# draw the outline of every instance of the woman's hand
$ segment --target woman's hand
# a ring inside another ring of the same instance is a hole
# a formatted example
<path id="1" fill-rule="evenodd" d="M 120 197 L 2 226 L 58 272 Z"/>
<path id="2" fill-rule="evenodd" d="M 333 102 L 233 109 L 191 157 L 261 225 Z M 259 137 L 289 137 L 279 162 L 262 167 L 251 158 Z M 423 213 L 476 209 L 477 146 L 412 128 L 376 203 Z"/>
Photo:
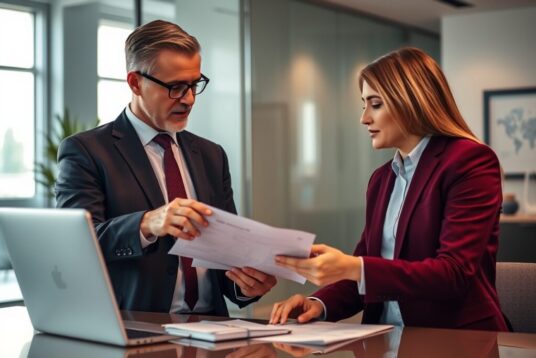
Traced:
<path id="1" fill-rule="evenodd" d="M 277 265 L 285 267 L 292 270 L 305 277 L 313 283 L 319 286 L 323 286 L 345 279 L 356 281 L 361 280 L 361 259 L 358 257 L 347 255 L 336 249 L 322 244 L 312 246 L 311 257 L 307 259 L 303 259 L 285 256 L 276 256 L 275 260 Z"/>
<path id="2" fill-rule="evenodd" d="M 297 318 L 298 323 L 304 323 L 320 316 L 323 314 L 323 305 L 319 301 L 307 298 L 302 295 L 297 294 L 287 299 L 287 300 L 275 303 L 272 310 L 269 324 L 279 324 L 277 323 L 285 324 L 290 315 L 291 318 Z"/>

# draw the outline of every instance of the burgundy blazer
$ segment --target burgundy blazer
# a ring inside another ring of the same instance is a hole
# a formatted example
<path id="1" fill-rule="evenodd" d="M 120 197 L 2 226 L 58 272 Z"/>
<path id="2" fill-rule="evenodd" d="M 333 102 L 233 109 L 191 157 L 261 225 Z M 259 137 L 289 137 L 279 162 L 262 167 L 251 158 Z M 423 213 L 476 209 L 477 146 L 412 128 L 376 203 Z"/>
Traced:
<path id="1" fill-rule="evenodd" d="M 356 282 L 347 280 L 338 282 L 320 289 L 314 295 L 325 303 L 327 310 L 327 319 L 333 321 L 349 317 L 364 309 L 363 323 L 377 323 L 381 316 L 384 301 L 398 300 L 405 325 L 413 326 L 500 330 L 508 330 L 500 308 L 495 287 L 495 268 L 498 245 L 499 221 L 502 200 L 500 167 L 497 157 L 489 147 L 466 139 L 433 136 L 422 154 L 411 183 L 401 212 L 395 244 L 394 260 L 381 259 L 382 232 L 387 208 L 395 180 L 390 161 L 377 169 L 370 178 L 367 192 L 366 225 L 353 255 L 363 257 L 366 282 L 366 296 L 359 295 Z"/>

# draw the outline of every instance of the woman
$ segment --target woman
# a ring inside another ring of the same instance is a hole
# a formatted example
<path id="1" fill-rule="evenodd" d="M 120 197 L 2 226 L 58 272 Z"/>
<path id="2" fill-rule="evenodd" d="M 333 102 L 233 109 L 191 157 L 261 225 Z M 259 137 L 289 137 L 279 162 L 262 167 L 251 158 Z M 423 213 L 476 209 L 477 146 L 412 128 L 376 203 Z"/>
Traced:
<path id="1" fill-rule="evenodd" d="M 299 322 L 306 322 L 314 318 L 335 321 L 349 317 L 364 309 L 363 322 L 416 326 L 489 330 L 501 331 L 508 329 L 498 301 L 495 285 L 495 266 L 498 243 L 499 219 L 502 198 L 500 167 L 497 157 L 489 147 L 479 142 L 471 131 L 459 112 L 444 75 L 435 61 L 421 50 L 414 48 L 403 48 L 378 59 L 362 70 L 359 81 L 364 107 L 361 123 L 368 128 L 374 149 L 397 148 L 394 159 L 377 169 L 370 178 L 367 193 L 366 225 L 352 257 L 326 245 L 313 245 L 311 258 L 276 257 L 277 264 L 292 269 L 308 278 L 311 282 L 324 287 L 308 298 L 298 294 L 275 304 L 271 316 L 271 323 L 284 323 L 289 316 L 297 316 Z"/>

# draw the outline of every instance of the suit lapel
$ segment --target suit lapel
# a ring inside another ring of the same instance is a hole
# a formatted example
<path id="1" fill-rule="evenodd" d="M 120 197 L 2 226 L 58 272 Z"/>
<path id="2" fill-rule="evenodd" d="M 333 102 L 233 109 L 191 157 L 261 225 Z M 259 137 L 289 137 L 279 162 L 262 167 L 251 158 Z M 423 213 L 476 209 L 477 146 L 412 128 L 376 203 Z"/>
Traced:
<path id="1" fill-rule="evenodd" d="M 177 139 L 186 162 L 193 185 L 197 196 L 197 200 L 205 203 L 210 204 L 209 190 L 206 189 L 210 187 L 206 180 L 206 176 L 202 174 L 206 173 L 200 149 L 196 140 L 190 133 L 186 131 L 177 133 Z"/>
<path id="2" fill-rule="evenodd" d="M 377 199 L 376 201 L 372 203 L 368 201 L 367 205 L 377 205 L 373 211 L 373 216 L 371 220 L 370 230 L 371 234 L 370 245 L 368 249 L 370 256 L 381 256 L 381 250 L 383 234 L 383 228 L 387 209 L 394 183 L 396 178 L 394 173 L 391 169 L 391 161 L 385 167 L 384 173 L 382 175 L 382 184 L 378 192 Z"/>
<path id="3" fill-rule="evenodd" d="M 113 127 L 112 134 L 116 139 L 114 145 L 130 168 L 151 206 L 155 208 L 162 206 L 165 202 L 158 182 L 143 146 L 137 134 L 126 116 L 124 112 L 116 119 Z"/>
<path id="4" fill-rule="evenodd" d="M 403 205 L 398 224 L 396 237 L 394 259 L 398 258 L 400 253 L 409 223 L 417 203 L 426 185 L 439 162 L 439 156 L 446 144 L 445 138 L 433 136 L 422 154 L 413 177 Z"/>

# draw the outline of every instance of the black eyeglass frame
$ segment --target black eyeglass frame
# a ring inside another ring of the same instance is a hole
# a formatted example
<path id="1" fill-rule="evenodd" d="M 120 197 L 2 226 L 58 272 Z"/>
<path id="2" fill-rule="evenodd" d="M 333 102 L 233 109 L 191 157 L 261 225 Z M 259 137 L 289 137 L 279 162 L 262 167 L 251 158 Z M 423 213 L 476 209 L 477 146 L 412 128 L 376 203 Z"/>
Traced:
<path id="1" fill-rule="evenodd" d="M 168 97 L 171 99 L 180 99 L 184 97 L 188 92 L 191 89 L 194 95 L 201 94 L 206 88 L 210 80 L 209 78 L 202 74 L 200 78 L 192 83 L 184 82 L 179 82 L 172 84 L 166 83 L 146 73 L 140 71 L 136 71 L 136 73 L 165 88 L 168 89 Z M 182 90 L 182 94 L 178 97 L 173 97 L 171 94 L 172 90 L 176 89 L 180 86 L 187 86 Z M 204 82 L 205 84 L 199 92 L 197 92 L 193 89 L 201 82 Z"/>

